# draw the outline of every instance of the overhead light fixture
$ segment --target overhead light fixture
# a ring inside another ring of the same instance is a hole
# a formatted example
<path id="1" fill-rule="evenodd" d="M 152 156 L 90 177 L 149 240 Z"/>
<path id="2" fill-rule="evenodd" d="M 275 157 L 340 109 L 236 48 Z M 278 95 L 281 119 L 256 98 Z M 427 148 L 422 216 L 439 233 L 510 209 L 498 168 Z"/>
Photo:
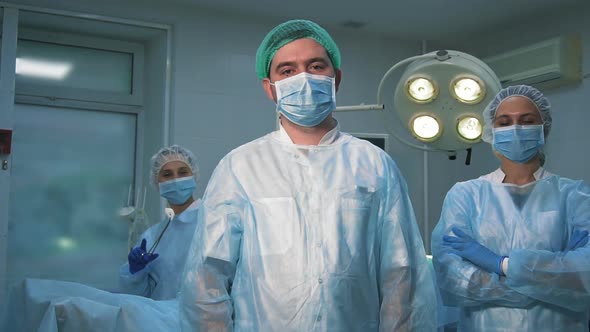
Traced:
<path id="1" fill-rule="evenodd" d="M 459 150 L 468 149 L 481 140 L 483 118 L 482 114 L 483 110 L 501 88 L 500 82 L 496 75 L 483 61 L 463 52 L 448 50 L 442 50 L 411 57 L 394 64 L 383 76 L 377 90 L 377 105 L 340 106 L 335 111 L 384 110 L 385 124 L 389 132 L 401 142 L 411 147 L 426 151 L 438 151 L 447 152 L 450 156 Z M 404 65 L 406 70 L 401 74 L 393 92 L 393 100 L 389 107 L 385 107 L 383 100 L 385 82 L 391 75 L 399 70 Z M 401 136 L 398 130 L 393 130 L 391 124 L 396 121 L 407 126 L 407 129 L 416 142 L 412 141 Z"/>
<path id="2" fill-rule="evenodd" d="M 18 75 L 57 80 L 63 80 L 68 75 L 72 68 L 71 63 L 55 62 L 31 59 L 23 58 L 16 58 L 16 74 Z"/>

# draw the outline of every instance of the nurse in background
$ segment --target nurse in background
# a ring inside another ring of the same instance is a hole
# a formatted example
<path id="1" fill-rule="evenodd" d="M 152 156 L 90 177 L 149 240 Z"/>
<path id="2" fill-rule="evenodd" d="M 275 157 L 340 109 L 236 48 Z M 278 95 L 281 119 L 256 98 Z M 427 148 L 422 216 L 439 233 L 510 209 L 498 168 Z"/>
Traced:
<path id="1" fill-rule="evenodd" d="M 173 145 L 157 152 L 151 159 L 151 180 L 158 188 L 161 196 L 167 200 L 169 207 L 165 220 L 152 226 L 142 234 L 140 243 L 130 251 L 127 262 L 120 269 L 120 286 L 122 292 L 148 297 L 157 300 L 175 299 L 180 287 L 180 281 L 190 243 L 197 225 L 197 213 L 201 201 L 193 198 L 198 172 L 195 156 L 192 152 L 178 145 Z"/>
<path id="2" fill-rule="evenodd" d="M 590 248 L 588 244 L 588 231 L 590 227 L 590 186 L 582 181 L 570 179 L 553 174 L 543 168 L 545 158 L 543 147 L 550 130 L 552 121 L 549 102 L 540 91 L 530 86 L 520 85 L 502 89 L 484 111 L 484 129 L 483 140 L 491 144 L 501 166 L 491 173 L 472 180 L 455 184 L 446 195 L 440 220 L 433 232 L 432 249 L 438 284 L 445 304 L 460 307 L 458 331 L 588 331 L 588 311 L 590 307 Z"/>

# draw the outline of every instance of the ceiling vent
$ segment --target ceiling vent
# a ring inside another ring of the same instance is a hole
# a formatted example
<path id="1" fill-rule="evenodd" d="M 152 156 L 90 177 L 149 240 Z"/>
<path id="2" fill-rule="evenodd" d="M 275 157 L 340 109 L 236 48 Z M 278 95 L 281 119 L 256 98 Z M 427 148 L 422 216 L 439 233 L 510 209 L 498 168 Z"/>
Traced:
<path id="1" fill-rule="evenodd" d="M 483 59 L 497 75 L 504 87 L 511 85 L 526 84 L 545 89 L 557 87 L 582 81 L 582 54 L 581 41 L 578 35 L 555 37 L 554 38 Z"/>

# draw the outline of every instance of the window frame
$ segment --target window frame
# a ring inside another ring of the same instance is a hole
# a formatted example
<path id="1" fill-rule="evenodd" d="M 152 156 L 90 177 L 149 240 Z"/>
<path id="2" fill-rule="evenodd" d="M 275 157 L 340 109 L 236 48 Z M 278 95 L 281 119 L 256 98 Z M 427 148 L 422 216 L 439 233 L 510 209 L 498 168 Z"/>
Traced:
<path id="1" fill-rule="evenodd" d="M 143 78 L 144 56 L 144 47 L 142 44 L 96 37 L 92 37 L 59 32 L 51 32 L 35 30 L 30 28 L 19 28 L 18 40 L 27 40 L 74 47 L 81 47 L 107 51 L 121 52 L 132 54 L 132 62 L 131 93 L 121 93 L 71 87 L 55 87 L 39 84 L 23 83 L 15 82 L 15 87 L 16 95 L 25 96 L 34 96 L 45 97 L 51 99 L 63 99 L 123 105 L 139 106 L 143 106 Z"/>

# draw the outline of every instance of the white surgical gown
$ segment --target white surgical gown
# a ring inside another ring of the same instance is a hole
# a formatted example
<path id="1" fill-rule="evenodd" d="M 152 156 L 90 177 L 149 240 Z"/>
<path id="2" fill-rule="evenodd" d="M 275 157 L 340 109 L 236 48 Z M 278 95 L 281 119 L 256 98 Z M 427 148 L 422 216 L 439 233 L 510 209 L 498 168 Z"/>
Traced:
<path id="1" fill-rule="evenodd" d="M 126 293 L 148 297 L 157 300 L 168 300 L 176 298 L 180 285 L 184 265 L 197 223 L 198 210 L 201 200 L 196 200 L 184 211 L 175 217 L 166 230 L 155 250 L 160 256 L 150 263 L 143 269 L 132 275 L 129 271 L 129 263 L 121 265 L 119 278 L 121 291 Z M 140 245 L 141 239 L 145 238 L 147 242 L 146 246 L 148 250 L 154 243 L 165 226 L 168 220 L 167 219 L 153 226 L 144 232 L 136 246 Z"/>
<path id="2" fill-rule="evenodd" d="M 501 183 L 504 174 L 499 170 L 481 178 L 455 184 L 447 194 L 440 220 L 433 232 L 432 248 L 439 287 L 446 304 L 460 307 L 459 331 L 588 331 L 588 310 L 590 306 L 590 245 L 565 253 L 563 252 L 574 229 L 590 231 L 590 187 L 585 183 L 550 174 L 541 169 L 535 175 L 538 180 L 524 186 Z M 499 255 L 510 256 L 506 278 L 487 272 L 453 254 L 442 243 L 443 235 L 453 235 L 450 229 L 454 226 L 459 227 L 480 243 Z"/>
<path id="3" fill-rule="evenodd" d="M 383 151 L 370 143 L 339 132 L 338 126 L 324 137 L 318 146 L 293 145 L 284 128 L 235 149 L 220 161 L 208 185 L 199 216 L 201 221 L 190 250 L 180 295 L 181 325 L 184 331 L 430 331 L 436 330 L 436 302 L 433 281 L 404 180 L 392 159 Z"/>

